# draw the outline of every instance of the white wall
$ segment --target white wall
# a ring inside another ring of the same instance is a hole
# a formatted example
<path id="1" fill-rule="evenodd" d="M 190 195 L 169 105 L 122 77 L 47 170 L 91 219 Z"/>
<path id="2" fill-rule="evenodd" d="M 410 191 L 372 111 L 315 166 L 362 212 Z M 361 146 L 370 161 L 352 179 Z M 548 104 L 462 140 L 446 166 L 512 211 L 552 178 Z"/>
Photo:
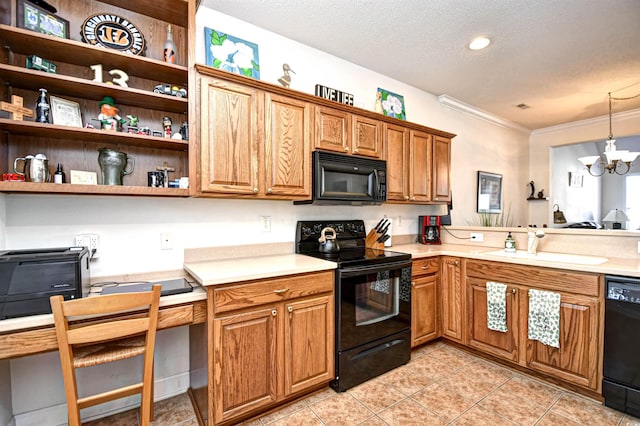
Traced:
<path id="1" fill-rule="evenodd" d="M 418 214 L 439 214 L 441 208 L 433 206 L 326 207 L 294 206 L 291 202 L 206 199 L 168 199 L 162 198 L 9 194 L 0 197 L 0 246 L 10 249 L 70 246 L 74 235 L 82 233 L 98 233 L 100 241 L 100 258 L 92 262 L 92 277 L 149 271 L 182 269 L 184 248 L 293 241 L 296 221 L 308 219 L 362 218 L 369 227 L 385 215 L 394 219 L 393 235 L 416 234 Z M 503 174 L 505 208 L 510 206 L 515 225 L 526 223 L 526 183 L 530 180 L 528 170 L 528 135 L 517 130 L 501 127 L 475 117 L 442 107 L 434 96 L 402 83 L 202 7 L 197 17 L 199 61 L 204 63 L 203 42 L 205 25 L 258 43 L 260 47 L 261 76 L 263 80 L 275 82 L 281 74 L 283 61 L 289 63 L 295 71 L 291 88 L 312 94 L 316 82 L 354 94 L 356 106 L 372 109 L 377 86 L 404 95 L 408 120 L 457 134 L 452 145 L 452 190 L 454 198 L 453 223 L 464 225 L 476 218 L 476 172 L 480 170 Z M 12 412 L 18 415 L 16 424 L 47 424 L 39 421 L 60 416 L 63 400 L 57 353 L 15 359 L 11 361 Z M 158 346 L 158 353 L 168 361 L 156 363 L 156 381 L 170 383 L 166 395 L 185 386 L 180 377 L 188 371 L 187 330 L 180 328 L 171 331 L 166 343 Z M 160 232 L 172 232 L 174 241 L 174 250 L 160 250 Z M 260 232 L 259 219 L 261 215 L 272 216 L 271 233 Z M 0 395 L 0 415 L 6 409 L 7 400 Z M 39 378 L 33 372 L 43 372 Z"/>

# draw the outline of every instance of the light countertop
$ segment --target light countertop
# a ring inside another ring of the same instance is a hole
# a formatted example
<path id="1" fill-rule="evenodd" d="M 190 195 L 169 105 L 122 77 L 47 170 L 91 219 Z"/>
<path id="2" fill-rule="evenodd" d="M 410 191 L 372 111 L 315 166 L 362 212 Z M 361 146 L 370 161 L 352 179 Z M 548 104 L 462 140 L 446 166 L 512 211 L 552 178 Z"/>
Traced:
<path id="1" fill-rule="evenodd" d="M 243 257 L 238 258 L 185 263 L 184 268 L 197 282 L 203 286 L 215 285 L 280 276 L 336 269 L 337 263 L 299 254 L 282 254 L 280 255 Z"/>
<path id="2" fill-rule="evenodd" d="M 606 262 L 595 265 L 550 261 L 534 258 L 500 256 L 488 253 L 499 251 L 499 248 L 482 246 L 474 246 L 457 244 L 425 245 L 414 243 L 408 244 L 395 245 L 387 249 L 411 254 L 413 259 L 444 255 L 475 259 L 519 264 L 533 266 L 607 274 L 640 277 L 640 259 L 608 258 Z"/>

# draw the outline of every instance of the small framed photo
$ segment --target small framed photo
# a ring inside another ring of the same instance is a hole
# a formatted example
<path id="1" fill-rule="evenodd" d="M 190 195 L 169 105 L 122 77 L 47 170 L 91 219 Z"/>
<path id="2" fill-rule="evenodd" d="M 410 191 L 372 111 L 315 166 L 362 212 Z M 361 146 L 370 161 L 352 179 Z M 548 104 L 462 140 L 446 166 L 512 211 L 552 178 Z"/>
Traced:
<path id="1" fill-rule="evenodd" d="M 583 187 L 583 176 L 581 173 L 575 172 L 569 172 L 569 186 L 572 187 Z"/>
<path id="2" fill-rule="evenodd" d="M 50 98 L 52 119 L 53 124 L 65 126 L 82 128 L 83 126 L 81 116 L 80 107 L 78 103 L 61 98 L 51 96 Z"/>
<path id="3" fill-rule="evenodd" d="M 406 113 L 403 95 L 396 94 L 385 89 L 377 88 L 376 103 L 380 102 L 383 114 L 386 116 L 397 118 L 401 120 L 406 120 Z"/>
<path id="4" fill-rule="evenodd" d="M 27 0 L 16 0 L 16 7 L 17 26 L 44 34 L 69 39 L 69 21 L 59 17 L 47 10 Z"/>
<path id="5" fill-rule="evenodd" d="M 502 175 L 493 173 L 478 171 L 477 213 L 501 213 L 502 209 Z"/>

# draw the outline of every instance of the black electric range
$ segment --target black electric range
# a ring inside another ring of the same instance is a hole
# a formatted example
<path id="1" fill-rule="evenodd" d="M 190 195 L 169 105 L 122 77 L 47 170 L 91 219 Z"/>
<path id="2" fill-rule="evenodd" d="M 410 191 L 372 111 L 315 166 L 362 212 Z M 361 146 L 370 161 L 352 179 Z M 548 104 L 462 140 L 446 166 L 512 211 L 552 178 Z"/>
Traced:
<path id="1" fill-rule="evenodd" d="M 337 262 L 340 268 L 366 266 L 408 260 L 412 258 L 410 254 L 386 250 L 371 249 L 365 246 L 366 231 L 363 220 L 330 220 L 328 221 L 298 221 L 296 229 L 296 253 Z M 334 228 L 340 249 L 337 253 L 326 253 L 319 250 L 320 245 L 319 240 L 322 230 L 327 227 Z"/>

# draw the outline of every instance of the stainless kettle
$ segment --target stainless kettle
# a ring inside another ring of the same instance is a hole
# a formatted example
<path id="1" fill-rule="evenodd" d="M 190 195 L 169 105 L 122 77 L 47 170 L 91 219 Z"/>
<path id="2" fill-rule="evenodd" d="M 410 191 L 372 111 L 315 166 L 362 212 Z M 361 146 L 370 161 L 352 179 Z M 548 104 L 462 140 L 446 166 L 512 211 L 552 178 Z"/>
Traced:
<path id="1" fill-rule="evenodd" d="M 25 157 L 16 158 L 14 161 L 14 172 L 24 176 L 27 182 L 50 182 L 50 172 L 48 166 L 48 161 L 44 154 L 37 154 L 36 156 L 28 155 Z M 22 162 L 22 166 L 20 169 L 18 163 Z"/>
<path id="2" fill-rule="evenodd" d="M 322 229 L 320 238 L 319 239 L 319 251 L 326 253 L 335 253 L 339 252 L 340 248 L 338 243 L 336 239 L 336 230 L 330 227 L 326 227 Z"/>

